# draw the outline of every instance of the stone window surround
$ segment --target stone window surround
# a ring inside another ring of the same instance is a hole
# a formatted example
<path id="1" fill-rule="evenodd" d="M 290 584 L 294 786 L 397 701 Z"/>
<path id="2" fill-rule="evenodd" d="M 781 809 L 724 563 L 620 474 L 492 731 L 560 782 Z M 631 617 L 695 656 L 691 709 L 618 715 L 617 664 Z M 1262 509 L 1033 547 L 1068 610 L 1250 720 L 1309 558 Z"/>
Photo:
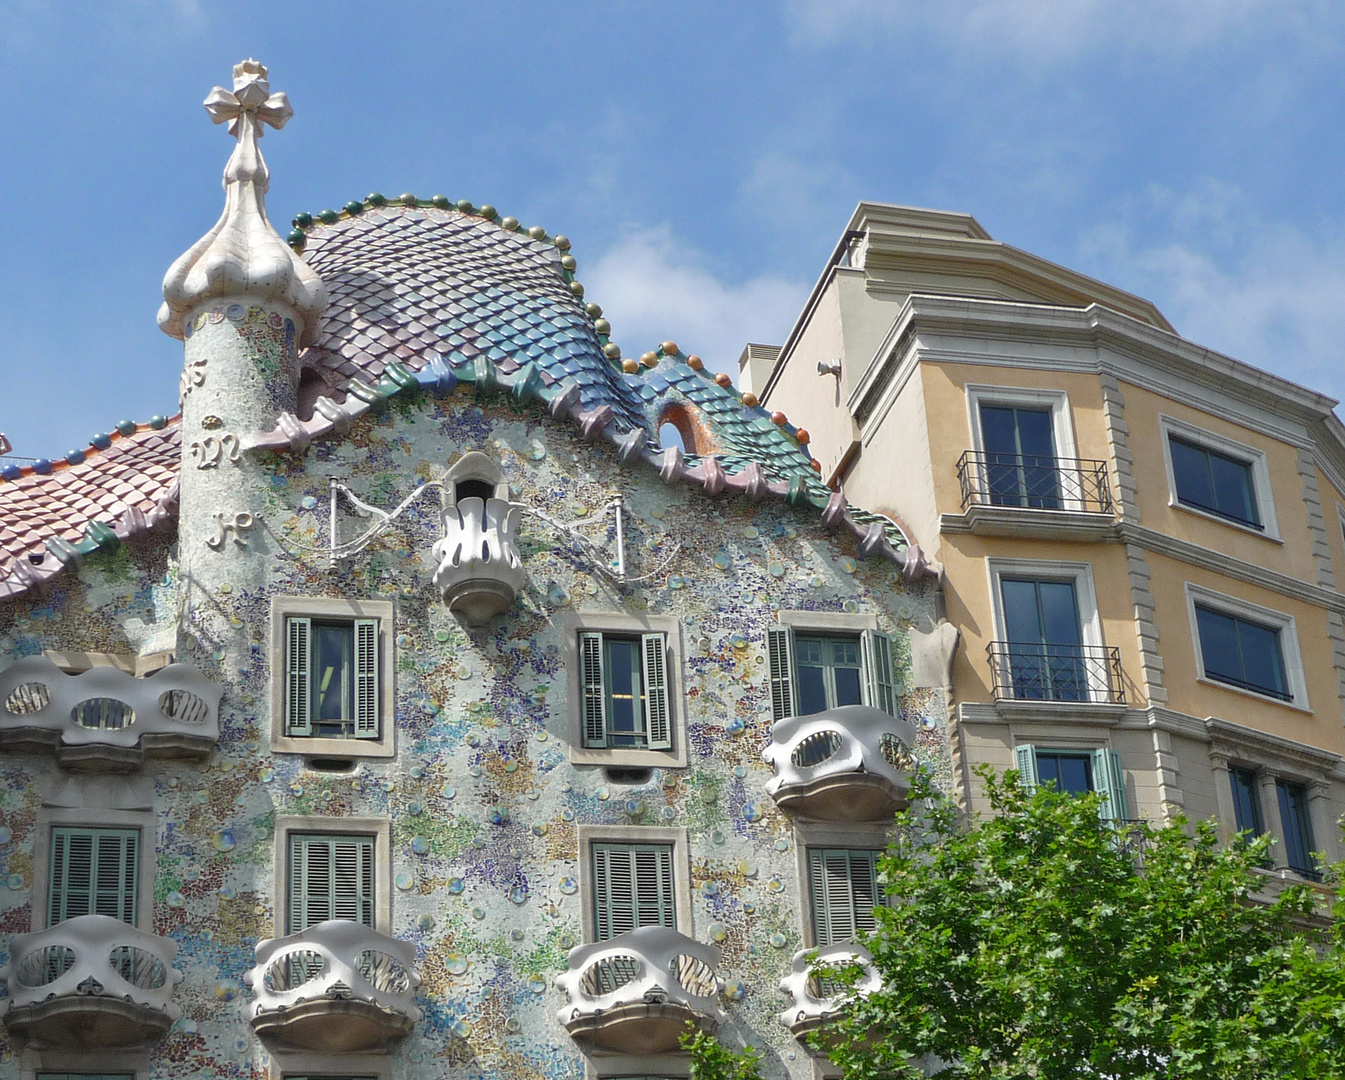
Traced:
<path id="1" fill-rule="evenodd" d="M 289 875 L 289 837 L 291 833 L 307 834 L 372 836 L 374 840 L 374 877 L 375 897 L 373 930 L 385 935 L 391 935 L 391 820 L 385 817 L 331 817 L 277 814 L 275 821 L 274 877 L 274 937 L 287 937 L 285 915 L 288 909 Z"/>
<path id="2" fill-rule="evenodd" d="M 35 1080 L 40 1073 L 122 1073 L 130 1075 L 136 1080 L 149 1080 L 151 1069 L 150 1055 L 148 1049 L 103 1049 L 86 1053 L 66 1050 L 25 1048 L 19 1055 L 19 1080 Z"/>
<path id="3" fill-rule="evenodd" d="M 566 611 L 562 623 L 564 639 L 563 660 L 565 668 L 568 758 L 572 764 L 646 768 L 683 768 L 687 766 L 686 707 L 683 687 L 684 653 L 681 620 L 671 616 L 635 616 L 623 613 Z M 671 656 L 667 664 L 671 750 L 585 747 L 583 735 L 583 706 L 582 667 L 579 652 L 579 634 L 584 631 L 622 634 L 663 633 Z"/>
<path id="4" fill-rule="evenodd" d="M 844 824 L 796 821 L 794 827 L 797 879 L 800 914 L 800 933 L 804 948 L 816 948 L 809 876 L 809 850 L 813 848 L 838 848 L 884 850 L 888 847 L 892 825 L 886 822 L 852 822 Z"/>
<path id="5" fill-rule="evenodd" d="M 396 1058 L 387 1054 L 355 1054 L 351 1053 L 329 1054 L 278 1050 L 271 1053 L 267 1080 L 286 1080 L 291 1077 L 368 1076 L 380 1080 L 394 1080 L 393 1068 Z"/>
<path id="6" fill-rule="evenodd" d="M 1310 713 L 1305 672 L 1294 617 L 1187 581 L 1184 588 L 1196 668 L 1196 680 L 1209 686 L 1243 695 L 1284 707 Z M 1287 682 L 1293 696 L 1289 701 L 1207 677 L 1196 614 L 1197 603 L 1207 608 L 1243 619 L 1277 631 Z"/>
<path id="7" fill-rule="evenodd" d="M 390 758 L 395 756 L 396 707 L 394 605 L 389 601 L 275 596 L 271 604 L 270 650 L 270 723 L 272 752 L 346 758 Z M 332 738 L 289 736 L 286 732 L 286 619 L 291 616 L 324 619 L 376 618 L 379 623 L 379 734 L 378 739 Z"/>
<path id="8" fill-rule="evenodd" d="M 132 809 L 61 807 L 44 806 L 38 811 L 34 839 L 30 924 L 33 932 L 46 929 L 51 877 L 51 841 L 53 829 L 58 827 L 134 829 L 139 831 L 136 914 L 136 928 L 154 934 L 154 900 L 156 840 L 156 815 L 153 809 Z"/>
<path id="9" fill-rule="evenodd" d="M 592 857 L 592 845 L 597 843 L 670 845 L 673 849 L 673 889 L 676 930 L 686 936 L 694 938 L 691 902 L 691 866 L 688 831 L 681 827 L 625 825 L 581 824 L 577 828 L 582 931 L 581 940 L 586 944 L 596 941 Z"/>
<path id="10" fill-rule="evenodd" d="M 1258 449 L 1200 428 L 1166 414 L 1159 413 L 1160 436 L 1169 492 L 1168 506 L 1277 543 L 1281 542 L 1266 454 Z M 1178 498 L 1169 439 L 1174 436 L 1204 448 L 1246 462 L 1251 468 L 1253 491 L 1263 528 L 1259 529 L 1202 509 L 1181 503 Z"/>
<path id="11" fill-rule="evenodd" d="M 1077 459 L 1076 442 L 1068 396 L 1065 391 L 1040 388 L 1028 388 L 969 383 L 964 385 L 969 417 L 969 427 L 972 437 L 972 448 L 978 452 L 985 452 L 980 415 L 980 405 L 1038 408 L 1046 407 L 1051 411 L 1055 454 L 1058 459 Z"/>
<path id="12" fill-rule="evenodd" d="M 654 1055 L 605 1055 L 585 1059 L 584 1080 L 605 1080 L 609 1078 L 640 1076 L 652 1076 L 667 1077 L 671 1080 L 681 1080 L 690 1076 L 690 1057 L 683 1053 Z"/>

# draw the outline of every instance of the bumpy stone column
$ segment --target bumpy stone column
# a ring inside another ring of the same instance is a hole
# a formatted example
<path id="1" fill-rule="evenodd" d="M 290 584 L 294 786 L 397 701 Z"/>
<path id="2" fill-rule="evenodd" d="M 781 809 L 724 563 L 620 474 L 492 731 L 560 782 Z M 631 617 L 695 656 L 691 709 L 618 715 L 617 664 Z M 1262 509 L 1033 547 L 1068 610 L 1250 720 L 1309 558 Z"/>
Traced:
<path id="1" fill-rule="evenodd" d="M 167 333 L 184 341 L 185 367 L 182 379 L 182 462 L 179 537 L 180 601 L 179 656 L 210 667 L 211 654 L 246 652 L 246 641 L 234 632 L 257 618 L 273 543 L 262 524 L 269 511 L 271 463 L 245 458 L 240 447 L 245 433 L 273 428 L 280 413 L 294 411 L 298 375 L 297 352 L 315 338 L 328 297 L 320 279 L 285 243 L 267 220 L 264 198 L 270 176 L 257 144 L 265 125 L 280 129 L 293 113 L 285 94 L 271 94 L 264 66 L 250 59 L 234 67 L 234 91 L 216 86 L 204 104 L 215 123 L 227 123 L 238 141 L 224 172 L 225 209 L 217 225 L 173 264 L 165 278 L 158 325 Z"/>

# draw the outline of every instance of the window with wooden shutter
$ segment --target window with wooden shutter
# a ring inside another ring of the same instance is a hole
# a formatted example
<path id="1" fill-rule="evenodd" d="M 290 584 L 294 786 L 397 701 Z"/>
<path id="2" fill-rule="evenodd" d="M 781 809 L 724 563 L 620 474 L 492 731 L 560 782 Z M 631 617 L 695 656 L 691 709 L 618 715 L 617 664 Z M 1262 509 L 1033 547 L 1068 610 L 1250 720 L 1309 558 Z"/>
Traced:
<path id="1" fill-rule="evenodd" d="M 48 925 L 89 914 L 102 914 L 135 926 L 137 908 L 140 832 L 136 829 L 110 829 L 59 827 L 52 830 L 50 888 L 48 907 Z"/>
<path id="2" fill-rule="evenodd" d="M 592 847 L 595 935 L 597 940 L 607 940 L 642 926 L 655 925 L 675 927 L 675 899 L 673 889 L 673 846 L 661 844 L 594 843 Z"/>
<path id="3" fill-rule="evenodd" d="M 1029 744 L 1019 744 L 1014 748 L 1015 762 L 1015 768 L 1018 772 L 1020 785 L 1029 792 L 1035 791 L 1040 783 L 1036 761 L 1035 748 Z"/>
<path id="4" fill-rule="evenodd" d="M 346 919 L 370 927 L 374 925 L 375 879 L 375 837 L 294 833 L 289 838 L 289 894 L 288 933 L 296 933 L 318 923 L 331 919 Z"/>
<path id="5" fill-rule="evenodd" d="M 601 747 L 606 745 L 606 686 L 603 668 L 603 636 L 599 633 L 584 632 L 580 634 L 580 654 L 583 695 L 583 718 L 585 745 Z"/>
<path id="6" fill-rule="evenodd" d="M 642 635 L 646 739 L 648 748 L 658 750 L 670 749 L 672 744 L 665 639 L 661 632 Z"/>
<path id="7" fill-rule="evenodd" d="M 877 928 L 872 909 L 882 900 L 877 881 L 876 861 L 881 853 L 873 850 L 843 849 L 809 849 L 809 884 L 811 896 L 815 947 L 820 947 L 851 941 Z"/>
<path id="8" fill-rule="evenodd" d="M 286 624 L 286 731 L 290 736 L 307 736 L 311 734 L 310 711 L 311 637 L 311 620 L 304 618 L 287 618 Z"/>
<path id="9" fill-rule="evenodd" d="M 354 737 L 359 738 L 377 739 L 379 735 L 378 645 L 379 641 L 378 621 L 374 619 L 355 619 L 354 626 L 355 679 L 354 684 Z"/>
<path id="10" fill-rule="evenodd" d="M 1128 813 L 1124 777 L 1118 753 L 1114 750 L 1103 748 L 1093 751 L 1093 789 L 1105 797 L 1098 811 L 1103 820 L 1114 821 L 1128 820 Z"/>
<path id="11" fill-rule="evenodd" d="M 791 627 L 777 627 L 768 629 L 768 660 L 772 713 L 773 719 L 777 721 L 794 716 L 796 693 L 794 670 L 794 636 Z"/>
<path id="12" fill-rule="evenodd" d="M 865 703 L 892 716 L 896 716 L 896 700 L 890 640 L 888 636 L 866 628 L 861 635 L 862 664 L 864 671 Z"/>

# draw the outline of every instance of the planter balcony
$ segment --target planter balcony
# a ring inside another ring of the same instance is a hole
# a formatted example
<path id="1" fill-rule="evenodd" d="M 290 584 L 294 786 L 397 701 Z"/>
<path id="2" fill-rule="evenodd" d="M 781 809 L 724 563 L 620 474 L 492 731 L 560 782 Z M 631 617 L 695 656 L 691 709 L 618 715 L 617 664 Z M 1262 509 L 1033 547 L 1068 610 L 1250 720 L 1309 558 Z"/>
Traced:
<path id="1" fill-rule="evenodd" d="M 722 984 L 716 972 L 721 950 L 688 938 L 666 926 L 646 926 L 602 942 L 579 946 L 569 952 L 569 969 L 556 980 L 569 998 L 557 1017 L 586 1054 L 657 1054 L 676 1050 L 689 1021 L 712 1035 L 725 1018 L 717 1003 Z"/>
<path id="2" fill-rule="evenodd" d="M 249 1011 L 253 1031 L 276 1049 L 293 1051 L 348 1052 L 384 1052 L 411 1030 L 422 1014 L 412 1001 L 421 979 L 414 967 L 414 947 L 350 920 L 329 920 L 284 938 L 263 940 L 255 948 L 256 965 L 243 977 L 257 998 Z"/>
<path id="3" fill-rule="evenodd" d="M 443 515 L 444 537 L 433 546 L 432 553 L 439 563 L 432 580 L 448 607 L 471 625 L 479 625 L 502 613 L 512 605 L 526 578 L 515 535 L 522 508 L 503 499 L 468 497 L 445 507 Z"/>
<path id="4" fill-rule="evenodd" d="M 172 967 L 177 948 L 176 942 L 144 932 L 106 915 L 84 915 L 36 933 L 14 935 L 10 945 L 10 962 L 0 973 L 9 994 L 3 1021 L 9 1034 L 24 1044 L 85 1052 L 146 1045 L 163 1036 L 181 1012 L 171 1001 L 173 987 L 184 978 L 182 972 Z"/>
<path id="5" fill-rule="evenodd" d="M 76 675 L 67 674 L 45 657 L 34 656 L 20 659 L 0 673 L 0 750 L 53 753 L 61 767 L 80 772 L 126 773 L 140 770 L 146 757 L 207 759 L 219 741 L 218 708 L 223 689 L 188 664 L 172 664 L 142 678 L 113 667 L 96 667 Z"/>
<path id="6" fill-rule="evenodd" d="M 775 774 L 765 788 L 783 811 L 820 821 L 875 821 L 889 818 L 905 804 L 914 765 L 911 749 L 916 739 L 913 725 L 866 705 L 849 705 L 810 715 L 784 718 L 773 725 L 771 739 L 762 752 L 763 759 L 773 766 Z"/>
<path id="7" fill-rule="evenodd" d="M 868 951 L 857 944 L 843 943 L 816 950 L 802 950 L 795 954 L 790 974 L 781 980 L 780 988 L 790 999 L 790 1003 L 780 1016 L 782 1022 L 796 1038 L 803 1039 L 825 1027 L 827 1021 L 843 1012 L 849 1002 L 881 987 L 881 980 Z M 843 985 L 840 980 L 819 971 L 829 966 L 843 966 L 848 964 L 862 964 L 865 970 L 853 986 Z"/>

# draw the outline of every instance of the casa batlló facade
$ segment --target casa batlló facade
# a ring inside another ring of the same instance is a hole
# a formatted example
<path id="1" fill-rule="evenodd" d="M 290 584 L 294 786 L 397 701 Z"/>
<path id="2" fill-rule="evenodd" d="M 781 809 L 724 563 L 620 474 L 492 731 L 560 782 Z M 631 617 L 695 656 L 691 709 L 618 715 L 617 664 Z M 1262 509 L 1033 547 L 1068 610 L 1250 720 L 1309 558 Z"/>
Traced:
<path id="1" fill-rule="evenodd" d="M 236 138 L 221 221 L 168 271 L 159 325 L 185 344 L 179 415 L 120 425 L 63 459 L 0 472 L 0 977 L 5 989 L 0 1077 L 28 1078 L 685 1077 L 677 1036 L 688 1023 L 763 1048 L 769 1077 L 828 1075 L 800 1040 L 834 1008 L 807 973 L 806 950 L 843 954 L 872 922 L 876 855 L 918 763 L 948 784 L 946 662 L 938 653 L 938 572 L 890 521 L 852 506 L 821 483 L 802 432 L 669 343 L 624 361 L 597 306 L 584 300 L 567 240 L 466 202 L 375 195 L 297 222 L 287 241 L 267 222 L 261 134 L 288 121 L 290 106 L 251 60 L 205 106 Z M 659 444 L 668 423 L 684 445 Z"/>

